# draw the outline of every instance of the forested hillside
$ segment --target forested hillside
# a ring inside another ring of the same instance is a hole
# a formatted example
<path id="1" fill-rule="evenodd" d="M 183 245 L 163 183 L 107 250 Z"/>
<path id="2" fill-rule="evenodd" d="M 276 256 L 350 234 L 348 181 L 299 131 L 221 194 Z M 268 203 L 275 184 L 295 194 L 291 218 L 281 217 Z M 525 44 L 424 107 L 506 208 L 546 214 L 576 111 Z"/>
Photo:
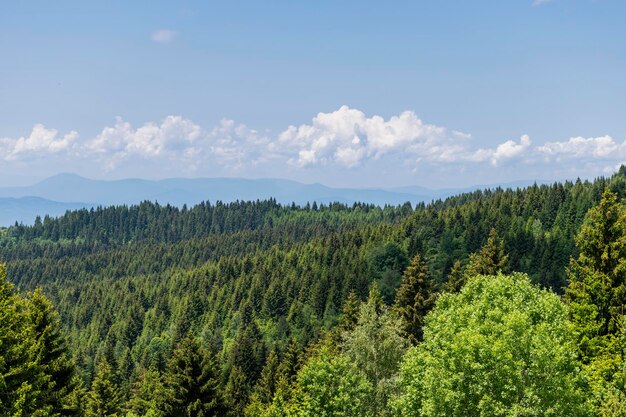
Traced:
<path id="1" fill-rule="evenodd" d="M 275 200 L 223 204 L 219 202 L 179 208 L 152 203 L 72 211 L 58 218 L 37 219 L 32 226 L 17 225 L 0 231 L 0 262 L 6 262 L 6 277 L 1 280 L 0 387 L 0 415 L 171 416 L 230 415 L 234 416 L 539 415 L 626 415 L 622 353 L 626 258 L 626 210 L 621 202 L 626 193 L 625 168 L 612 177 L 508 190 L 478 191 L 427 204 L 380 207 L 362 204 L 279 205 Z M 49 384 L 56 378 L 36 350 L 57 349 L 38 342 L 45 334 L 32 311 L 47 310 L 57 345 L 67 345 L 53 362 L 68 368 L 59 384 Z M 32 368 L 18 372 L 20 360 Z"/>

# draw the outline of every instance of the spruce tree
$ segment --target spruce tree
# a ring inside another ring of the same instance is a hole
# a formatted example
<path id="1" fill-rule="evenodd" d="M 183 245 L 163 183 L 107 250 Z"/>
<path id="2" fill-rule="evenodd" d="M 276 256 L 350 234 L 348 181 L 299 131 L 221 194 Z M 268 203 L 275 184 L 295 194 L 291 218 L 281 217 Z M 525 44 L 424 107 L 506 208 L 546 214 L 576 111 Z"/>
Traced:
<path id="1" fill-rule="evenodd" d="M 0 264 L 0 416 L 19 416 L 36 411 L 41 392 L 39 388 L 45 383 L 45 376 L 41 373 L 36 360 L 36 349 L 33 328 L 27 317 L 25 300 L 14 291 L 13 285 L 6 280 L 6 268 L 4 264 Z"/>
<path id="2" fill-rule="evenodd" d="M 231 370 L 227 383 L 224 389 L 224 393 L 225 401 L 228 407 L 231 416 L 236 417 L 242 416 L 247 405 L 250 393 L 250 386 L 245 374 L 238 366 L 234 366 Z"/>
<path id="3" fill-rule="evenodd" d="M 397 291 L 395 299 L 394 309 L 402 320 L 402 327 L 405 334 L 411 342 L 416 343 L 422 340 L 422 329 L 424 318 L 434 304 L 435 295 L 433 285 L 428 273 L 428 269 L 421 257 L 418 253 L 412 260 L 410 265 L 405 271 L 403 275 L 401 284 Z"/>
<path id="4" fill-rule="evenodd" d="M 75 366 L 71 358 L 66 339 L 62 333 L 60 320 L 52 304 L 43 294 L 40 288 L 28 296 L 28 315 L 34 331 L 34 343 L 33 347 L 36 351 L 36 361 L 46 381 L 41 388 L 42 393 L 38 400 L 38 408 L 46 409 L 50 416 L 63 416 L 76 415 L 78 411 L 72 402 L 79 384 L 75 370 Z"/>
<path id="5" fill-rule="evenodd" d="M 273 349 L 268 356 L 266 363 L 261 373 L 261 376 L 255 388 L 253 395 L 255 400 L 268 404 L 272 401 L 276 387 L 276 380 L 278 372 L 279 360 L 276 349 Z"/>
<path id="6" fill-rule="evenodd" d="M 464 269 L 462 264 L 460 260 L 456 260 L 452 266 L 450 271 L 448 274 L 446 283 L 444 285 L 444 291 L 451 292 L 456 292 L 460 291 L 463 286 L 465 282 L 464 273 Z"/>
<path id="7" fill-rule="evenodd" d="M 356 324 L 358 320 L 359 312 L 360 305 L 361 303 L 355 292 L 351 291 L 348 296 L 342 307 L 342 312 L 339 323 L 339 327 L 341 331 L 349 331 L 353 329 Z"/>
<path id="8" fill-rule="evenodd" d="M 105 358 L 99 362 L 94 380 L 93 380 L 91 389 L 88 393 L 85 409 L 85 417 L 116 417 L 121 416 L 121 397 L 118 389 L 113 382 L 113 373 L 111 367 Z"/>
<path id="9" fill-rule="evenodd" d="M 585 338 L 590 339 L 611 334 L 616 335 L 621 330 L 626 302 L 626 281 L 623 276 L 626 272 L 626 209 L 619 203 L 614 193 L 606 190 L 599 205 L 589 210 L 581 230 L 576 239 L 579 255 L 577 259 L 570 262 L 568 273 L 570 284 L 566 291 L 566 297 L 569 302 L 574 320 Z"/>
<path id="10" fill-rule="evenodd" d="M 165 385 L 167 392 L 166 411 L 165 415 L 169 417 L 198 417 L 221 416 L 224 412 L 224 406 L 218 384 L 216 366 L 212 357 L 191 335 L 187 335 L 181 341 L 169 360 L 164 378 Z"/>
<path id="11" fill-rule="evenodd" d="M 165 413 L 164 411 L 165 405 L 166 391 L 160 373 L 154 369 L 150 369 L 141 371 L 131 390 L 131 395 L 126 408 L 131 412 L 139 416 L 156 417 L 164 417 Z"/>
<path id="12" fill-rule="evenodd" d="M 478 275 L 495 275 L 500 272 L 507 272 L 508 260 L 509 256 L 504 252 L 504 241 L 499 237 L 495 228 L 492 228 L 489 233 L 488 239 L 486 243 L 479 252 L 471 255 L 465 273 L 466 277 L 472 277 Z"/>

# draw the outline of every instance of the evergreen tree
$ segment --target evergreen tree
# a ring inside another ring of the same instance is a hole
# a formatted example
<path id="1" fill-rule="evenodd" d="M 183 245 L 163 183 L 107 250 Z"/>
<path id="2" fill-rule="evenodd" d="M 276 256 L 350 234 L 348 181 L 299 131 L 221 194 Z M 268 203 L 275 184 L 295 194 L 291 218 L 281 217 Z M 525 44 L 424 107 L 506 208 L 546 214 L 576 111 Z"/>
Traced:
<path id="1" fill-rule="evenodd" d="M 98 365 L 91 389 L 88 393 L 85 408 L 85 417 L 116 417 L 121 416 L 121 399 L 119 391 L 113 382 L 113 373 L 111 367 L 104 358 Z"/>
<path id="2" fill-rule="evenodd" d="M 28 315 L 34 331 L 34 343 L 33 347 L 36 351 L 36 362 L 45 379 L 44 385 L 40 388 L 42 392 L 38 399 L 38 408 L 46 409 L 50 416 L 65 416 L 76 415 L 78 411 L 73 403 L 73 399 L 79 386 L 79 382 L 75 373 L 75 366 L 71 358 L 66 339 L 62 334 L 60 320 L 51 302 L 43 294 L 39 288 L 28 296 Z"/>
<path id="3" fill-rule="evenodd" d="M 131 395 L 126 408 L 131 412 L 139 416 L 150 417 L 165 417 L 165 401 L 167 394 L 160 373 L 154 369 L 150 369 L 141 371 L 131 390 Z"/>
<path id="4" fill-rule="evenodd" d="M 433 306 L 435 297 L 434 287 L 428 273 L 428 268 L 423 262 L 420 255 L 418 253 L 412 260 L 410 265 L 405 271 L 403 275 L 401 284 L 396 294 L 394 309 L 402 320 L 402 327 L 407 337 L 414 343 L 416 343 L 422 340 L 422 329 L 424 318 Z"/>
<path id="5" fill-rule="evenodd" d="M 566 297 L 569 303 L 573 319 L 577 324 L 582 337 L 581 345 L 585 351 L 593 349 L 594 339 L 608 335 L 617 335 L 622 328 L 626 295 L 626 281 L 623 277 L 626 273 L 626 209 L 618 202 L 615 193 L 606 190 L 599 205 L 589 210 L 581 230 L 576 239 L 579 255 L 577 259 L 571 261 L 568 271 L 570 283 L 566 291 Z"/>
<path id="6" fill-rule="evenodd" d="M 6 280 L 6 268 L 4 264 L 0 264 L 0 415 L 4 416 L 17 417 L 35 412 L 41 395 L 40 387 L 45 384 L 46 379 L 37 364 L 35 341 L 33 328 L 26 314 L 26 301 L 14 292 L 13 285 Z"/>
<path id="7" fill-rule="evenodd" d="M 166 417 L 198 417 L 221 416 L 224 412 L 223 401 L 219 390 L 216 370 L 214 361 L 210 354 L 203 348 L 199 344 L 191 335 L 187 335 L 181 341 L 173 353 L 168 363 L 164 379 L 167 394 Z"/>
<path id="8" fill-rule="evenodd" d="M 361 302 L 354 291 L 351 291 L 348 296 L 342 307 L 342 312 L 339 323 L 339 329 L 344 332 L 352 330 L 356 324 L 358 320 L 359 314 L 359 310 Z"/>
<path id="9" fill-rule="evenodd" d="M 248 403 L 250 392 L 250 387 L 244 372 L 237 366 L 235 366 L 231 369 L 227 383 L 224 389 L 224 397 L 231 416 L 236 417 L 242 416 L 244 414 L 244 410 Z"/>
<path id="10" fill-rule="evenodd" d="M 492 228 L 489 233 L 488 239 L 486 243 L 479 252 L 471 255 L 465 273 L 466 277 L 472 277 L 478 275 L 494 275 L 500 272 L 507 272 L 508 261 L 509 255 L 505 254 L 504 247 L 504 241 L 499 237 L 495 228 Z"/>
<path id="11" fill-rule="evenodd" d="M 456 260 L 452 266 L 450 272 L 448 273 L 447 280 L 444 286 L 444 291 L 451 292 L 456 292 L 460 291 L 465 282 L 464 274 L 465 275 L 463 266 L 460 260 Z"/>
<path id="12" fill-rule="evenodd" d="M 270 353 L 267 359 L 259 380 L 255 388 L 253 395 L 253 400 L 268 404 L 272 401 L 276 388 L 276 382 L 278 374 L 279 360 L 276 349 L 273 349 Z"/>
<path id="13" fill-rule="evenodd" d="M 579 351 L 585 364 L 584 370 L 600 407 L 602 415 L 612 415 L 606 412 L 609 408 L 615 409 L 617 403 L 621 402 L 620 410 L 626 410 L 626 386 L 624 352 L 626 345 L 624 323 L 624 307 L 626 303 L 626 282 L 624 278 L 626 271 L 626 208 L 618 202 L 615 194 L 605 190 L 600 204 L 588 211 L 581 230 L 576 239 L 579 255 L 577 259 L 572 259 L 568 271 L 570 283 L 566 290 L 566 298 L 579 342 Z"/>

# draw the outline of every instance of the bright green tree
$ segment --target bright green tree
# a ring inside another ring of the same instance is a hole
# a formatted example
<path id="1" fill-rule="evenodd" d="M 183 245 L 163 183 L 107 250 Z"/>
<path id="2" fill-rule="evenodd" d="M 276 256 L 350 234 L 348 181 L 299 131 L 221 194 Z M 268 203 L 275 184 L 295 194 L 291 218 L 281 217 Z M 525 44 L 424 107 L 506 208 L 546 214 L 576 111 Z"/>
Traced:
<path id="1" fill-rule="evenodd" d="M 301 369 L 298 375 L 296 391 L 296 405 L 291 407 L 285 407 L 289 410 L 297 410 L 297 417 L 338 417 L 369 416 L 369 404 L 372 388 L 365 375 L 345 356 L 332 354 L 324 348 Z"/>
<path id="2" fill-rule="evenodd" d="M 399 369 L 399 365 L 406 348 L 406 341 L 402 336 L 402 320 L 391 312 L 389 308 L 380 303 L 380 297 L 375 286 L 370 293 L 367 301 L 361 305 L 357 323 L 352 330 L 344 334 L 342 349 L 345 356 L 349 358 L 356 367 L 364 373 L 373 388 L 373 393 L 368 404 L 372 414 L 379 416 L 386 415 L 386 408 L 388 400 L 396 387 L 396 377 Z"/>
<path id="3" fill-rule="evenodd" d="M 458 294 L 442 294 L 427 318 L 423 343 L 409 350 L 401 366 L 402 394 L 393 405 L 401 416 L 583 416 L 590 415 L 585 403 L 585 394 L 579 373 L 575 342 L 565 306 L 555 294 L 534 286 L 526 275 L 517 273 L 512 275 L 480 276 L 472 278 Z"/>
<path id="4" fill-rule="evenodd" d="M 568 271 L 570 283 L 566 290 L 566 297 L 579 342 L 580 353 L 585 365 L 584 369 L 603 415 L 612 415 L 606 411 L 620 408 L 615 405 L 621 400 L 621 410 L 626 409 L 626 383 L 624 369 L 624 350 L 626 346 L 624 338 L 624 310 L 626 303 L 626 216 L 626 209 L 623 204 L 619 203 L 615 194 L 609 191 L 605 191 L 599 204 L 588 211 L 581 229 L 576 239 L 579 255 L 577 259 L 571 259 Z"/>
<path id="5" fill-rule="evenodd" d="M 41 386 L 45 384 L 46 380 L 37 363 L 34 331 L 27 314 L 27 302 L 14 291 L 13 285 L 6 280 L 6 268 L 4 264 L 0 264 L 0 415 L 16 417 L 32 413 L 37 410 L 37 404 L 41 396 Z"/>
<path id="6" fill-rule="evenodd" d="M 405 334 L 414 344 L 422 340 L 422 335 L 423 319 L 433 306 L 435 298 L 433 283 L 429 276 L 427 267 L 422 260 L 421 256 L 418 253 L 412 260 L 410 265 L 405 271 L 403 275 L 401 284 L 396 293 L 394 309 L 402 320 L 402 327 Z"/>

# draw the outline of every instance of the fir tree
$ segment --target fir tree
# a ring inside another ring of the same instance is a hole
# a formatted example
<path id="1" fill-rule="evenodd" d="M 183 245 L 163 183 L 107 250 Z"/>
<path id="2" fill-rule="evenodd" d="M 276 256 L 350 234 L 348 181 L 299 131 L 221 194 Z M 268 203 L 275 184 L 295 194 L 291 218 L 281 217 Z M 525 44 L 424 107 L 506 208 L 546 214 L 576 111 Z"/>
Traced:
<path id="1" fill-rule="evenodd" d="M 355 292 L 351 291 L 348 296 L 342 307 L 342 312 L 339 323 L 339 327 L 341 331 L 349 331 L 353 329 L 356 324 L 358 320 L 359 312 L 360 305 L 361 303 Z"/>
<path id="2" fill-rule="evenodd" d="M 243 415 L 245 407 L 247 406 L 250 393 L 250 387 L 244 372 L 238 366 L 234 366 L 231 370 L 227 383 L 224 389 L 224 398 L 230 412 L 229 416 L 238 417 Z"/>

